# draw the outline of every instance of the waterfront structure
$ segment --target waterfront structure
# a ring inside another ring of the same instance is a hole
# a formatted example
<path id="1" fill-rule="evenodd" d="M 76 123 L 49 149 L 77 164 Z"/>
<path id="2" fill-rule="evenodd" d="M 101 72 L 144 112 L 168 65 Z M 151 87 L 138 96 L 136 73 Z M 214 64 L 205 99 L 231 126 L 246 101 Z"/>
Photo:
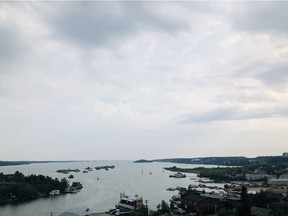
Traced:
<path id="1" fill-rule="evenodd" d="M 260 174 L 248 173 L 245 175 L 246 179 L 246 180 L 250 181 L 254 181 L 268 179 L 268 180 L 273 178 L 275 176 L 268 174 Z"/>
<path id="2" fill-rule="evenodd" d="M 276 186 L 288 186 L 288 179 L 269 179 L 268 182 L 269 185 Z"/>
<path id="3" fill-rule="evenodd" d="M 283 157 L 288 157 L 288 152 L 284 152 L 283 155 Z"/>
<path id="4" fill-rule="evenodd" d="M 288 173 L 286 173 L 282 175 L 278 178 L 281 179 L 288 179 Z"/>

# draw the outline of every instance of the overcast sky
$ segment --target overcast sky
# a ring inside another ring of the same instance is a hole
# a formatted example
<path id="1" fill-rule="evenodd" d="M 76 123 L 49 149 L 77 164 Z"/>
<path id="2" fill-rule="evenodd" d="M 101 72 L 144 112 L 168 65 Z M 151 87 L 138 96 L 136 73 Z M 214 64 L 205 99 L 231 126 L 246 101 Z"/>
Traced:
<path id="1" fill-rule="evenodd" d="M 132 160 L 142 158 L 149 159 L 179 157 L 280 155 L 288 149 L 288 2 L 224 2 L 0 2 L 0 160 L 17 160 L 124 159 Z"/>

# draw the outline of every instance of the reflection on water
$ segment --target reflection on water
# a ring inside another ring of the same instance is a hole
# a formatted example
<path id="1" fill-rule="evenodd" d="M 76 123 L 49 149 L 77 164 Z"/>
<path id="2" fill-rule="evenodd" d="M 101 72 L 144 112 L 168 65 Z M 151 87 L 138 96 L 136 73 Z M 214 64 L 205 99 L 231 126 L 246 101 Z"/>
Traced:
<path id="1" fill-rule="evenodd" d="M 195 174 L 188 174 L 186 178 L 181 179 L 169 178 L 171 172 L 163 170 L 163 167 L 167 167 L 175 165 L 170 163 L 133 163 L 130 161 L 99 161 L 95 162 L 80 162 L 58 163 L 51 163 L 35 164 L 15 166 L 0 167 L 0 172 L 7 174 L 19 171 L 25 175 L 36 174 L 40 174 L 60 179 L 70 175 L 58 173 L 55 170 L 62 169 L 79 169 L 82 171 L 77 173 L 73 173 L 75 178 L 70 181 L 80 181 L 84 187 L 79 193 L 62 195 L 58 196 L 38 199 L 22 203 L 8 204 L 0 206 L 0 216 L 50 216 L 52 211 L 55 216 L 65 211 L 74 212 L 80 214 L 84 214 L 86 209 L 89 208 L 91 212 L 102 212 L 114 207 L 120 198 L 120 193 L 125 193 L 132 196 L 136 194 L 143 197 L 144 200 L 148 200 L 148 207 L 155 210 L 157 204 L 164 200 L 168 202 L 172 195 L 177 194 L 177 191 L 167 191 L 166 188 L 179 186 L 186 187 L 198 179 Z M 87 167 L 105 166 L 103 165 L 115 165 L 115 169 L 103 170 L 96 170 L 86 173 L 81 173 Z M 178 167 L 196 167 L 195 165 L 191 165 L 177 164 Z"/>

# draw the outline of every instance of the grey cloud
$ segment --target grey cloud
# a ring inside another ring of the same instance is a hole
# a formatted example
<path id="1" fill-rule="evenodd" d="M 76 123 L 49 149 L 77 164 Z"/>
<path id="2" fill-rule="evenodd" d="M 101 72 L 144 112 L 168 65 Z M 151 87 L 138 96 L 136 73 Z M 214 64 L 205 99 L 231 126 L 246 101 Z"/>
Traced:
<path id="1" fill-rule="evenodd" d="M 11 63 L 10 62 L 17 59 L 22 56 L 24 49 L 23 45 L 24 46 L 15 30 L 13 30 L 13 27 L 4 26 L 0 26 L 0 48 L 1 46 L 0 53 L 0 65 L 1 67 L 8 64 L 7 63 L 7 62 Z M 3 70 L 0 71 L 4 72 Z"/>
<path id="2" fill-rule="evenodd" d="M 239 111 L 235 109 L 231 108 L 224 108 L 222 109 L 218 109 L 199 114 L 195 114 L 187 115 L 184 117 L 182 117 L 181 123 L 201 123 L 219 121 L 243 120 L 250 119 L 268 118 L 277 117 L 287 117 L 288 113 L 287 109 L 281 108 L 271 109 L 267 110 L 247 111 Z"/>
<path id="3" fill-rule="evenodd" d="M 271 85 L 278 85 L 283 83 L 283 84 L 288 82 L 288 65 L 284 65 L 284 66 L 277 67 L 273 69 L 268 70 L 258 74 L 255 76 L 258 77 L 260 79 L 265 83 Z"/>
<path id="4" fill-rule="evenodd" d="M 272 63 L 266 62 L 263 60 L 249 60 L 245 62 L 243 59 L 236 61 L 235 64 L 237 65 L 241 65 L 241 67 L 232 74 L 232 79 L 239 79 L 247 77 L 250 77 L 260 81 L 264 84 L 272 87 L 287 83 L 288 81 L 288 65 L 283 59 L 283 63 Z"/>
<path id="5" fill-rule="evenodd" d="M 188 28 L 188 24 L 186 21 L 173 19 L 166 16 L 165 17 L 149 9 L 153 8 L 153 2 L 148 3 L 138 2 L 68 2 L 70 3 L 54 4 L 56 12 L 51 14 L 46 11 L 44 19 L 47 19 L 50 26 L 55 32 L 56 35 L 66 38 L 83 46 L 100 46 L 105 45 L 116 39 L 118 43 L 121 43 L 120 37 L 121 38 L 146 30 L 165 32 L 171 34 Z"/>
<path id="6" fill-rule="evenodd" d="M 267 32 L 268 31 L 287 34 L 288 26 L 288 22 L 285 20 L 288 20 L 288 2 L 281 1 L 271 2 L 265 2 L 267 1 L 260 2 L 241 2 L 237 4 L 235 3 L 236 8 L 232 12 L 229 16 L 231 16 L 232 23 L 235 28 L 239 30 L 256 32 L 259 31 Z"/>

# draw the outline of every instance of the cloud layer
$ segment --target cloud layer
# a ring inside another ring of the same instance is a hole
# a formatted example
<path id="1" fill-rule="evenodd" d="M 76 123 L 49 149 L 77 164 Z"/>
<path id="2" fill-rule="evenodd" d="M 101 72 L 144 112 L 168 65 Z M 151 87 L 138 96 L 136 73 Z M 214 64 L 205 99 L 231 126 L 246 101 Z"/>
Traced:
<path id="1" fill-rule="evenodd" d="M 287 2 L 167 2 L 0 2 L 0 129 L 1 147 L 0 160 L 87 159 L 124 159 L 203 156 L 216 155 L 244 155 L 251 156 L 283 153 L 287 145 L 288 75 L 288 55 Z"/>

